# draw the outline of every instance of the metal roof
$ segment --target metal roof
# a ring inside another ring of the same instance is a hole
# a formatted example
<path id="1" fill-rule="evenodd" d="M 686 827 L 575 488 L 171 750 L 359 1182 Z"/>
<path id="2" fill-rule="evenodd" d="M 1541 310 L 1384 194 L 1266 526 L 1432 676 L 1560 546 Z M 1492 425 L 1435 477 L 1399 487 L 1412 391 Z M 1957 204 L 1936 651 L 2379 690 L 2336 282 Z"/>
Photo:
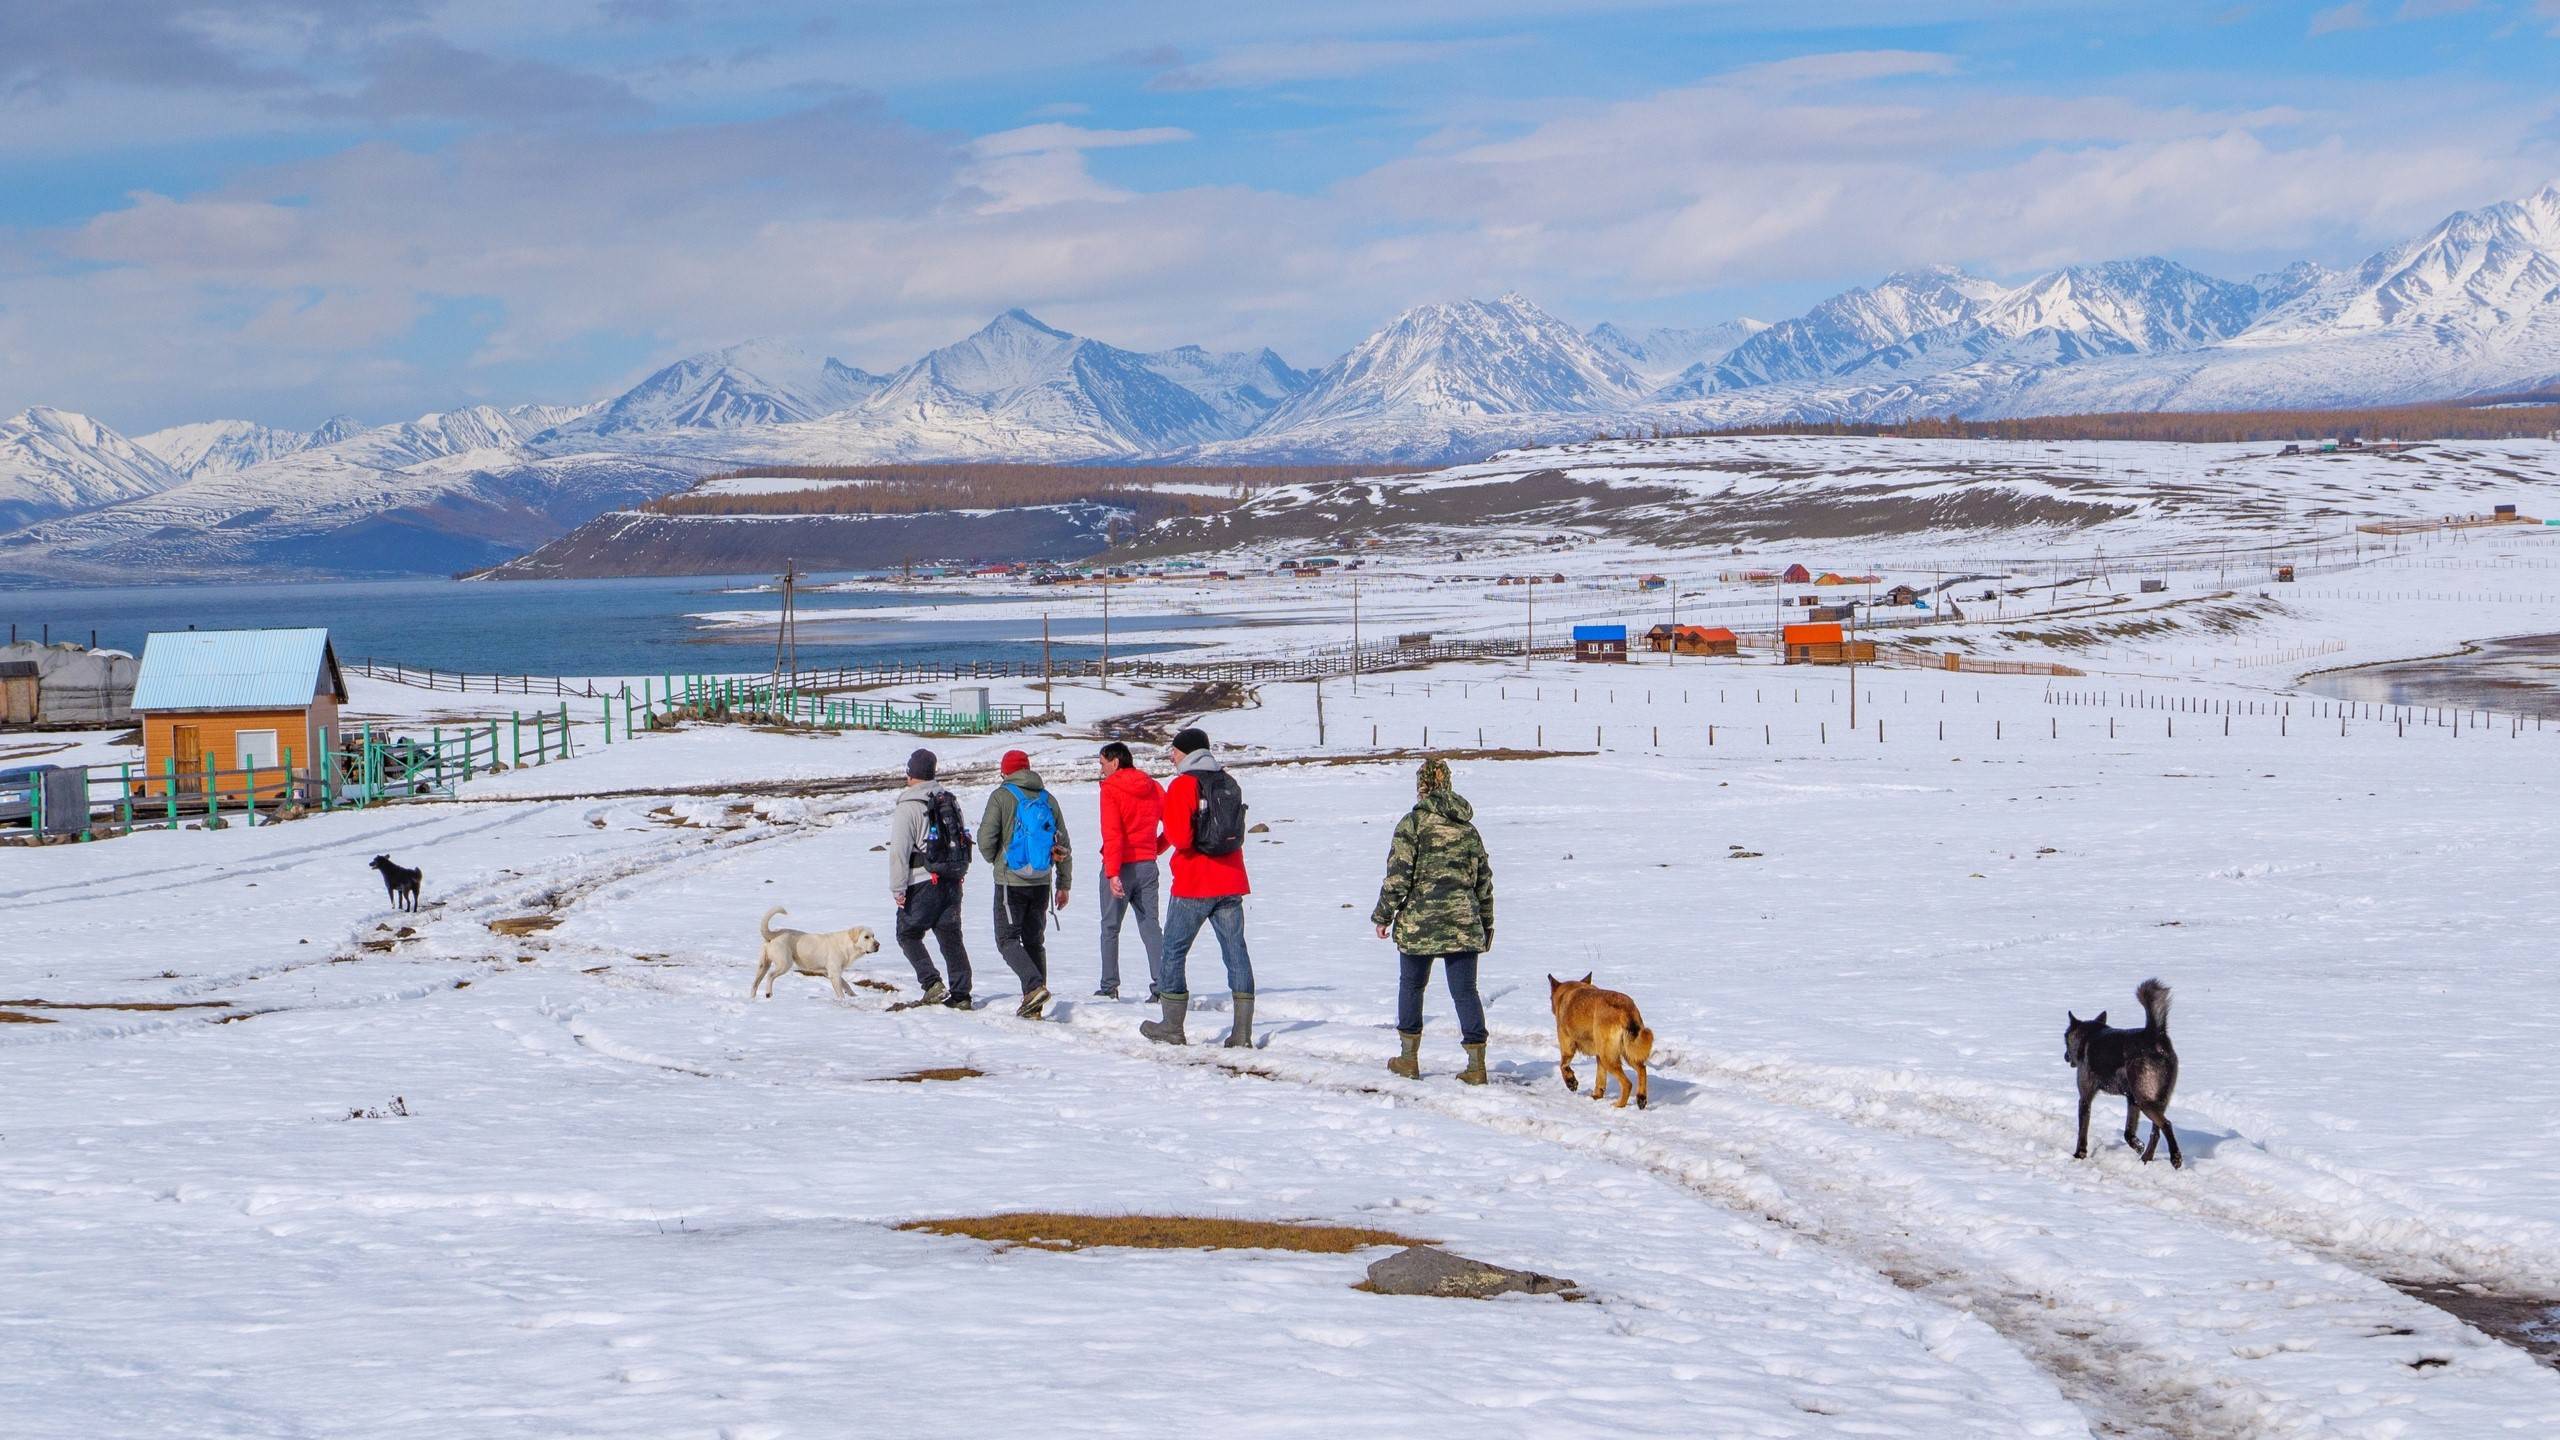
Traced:
<path id="1" fill-rule="evenodd" d="M 1627 637 L 1625 625 L 1575 625 L 1571 637 L 1578 642 L 1624 641 Z"/>
<path id="2" fill-rule="evenodd" d="M 306 708 L 323 692 L 343 701 L 346 690 L 325 628 L 219 631 L 156 632 L 148 636 L 132 703 L 134 711 L 237 710 L 296 710 Z"/>

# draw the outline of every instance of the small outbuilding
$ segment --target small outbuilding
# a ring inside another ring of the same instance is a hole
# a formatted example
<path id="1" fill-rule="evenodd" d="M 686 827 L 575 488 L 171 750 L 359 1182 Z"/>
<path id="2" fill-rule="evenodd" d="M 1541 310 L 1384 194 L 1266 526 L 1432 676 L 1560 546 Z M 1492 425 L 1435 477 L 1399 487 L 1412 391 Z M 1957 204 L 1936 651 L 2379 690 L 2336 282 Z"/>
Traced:
<path id="1" fill-rule="evenodd" d="M 1728 627 L 1659 624 L 1651 628 L 1646 637 L 1649 648 L 1656 653 L 1670 652 L 1683 655 L 1732 656 L 1739 654 L 1738 636 Z"/>
<path id="2" fill-rule="evenodd" d="M 1801 584 L 1808 583 L 1812 580 L 1811 572 L 1803 565 L 1798 563 L 1787 566 L 1779 575 L 1779 580 L 1789 584 Z"/>
<path id="3" fill-rule="evenodd" d="M 287 768 L 308 771 L 336 734 L 347 687 L 325 629 L 154 632 L 146 642 L 132 704 L 142 729 L 146 779 L 151 793 L 206 794 L 208 786 L 225 797 L 238 798 L 253 790 L 260 799 L 281 796 L 288 790 Z"/>
<path id="4" fill-rule="evenodd" d="M 1629 659 L 1628 635 L 1624 625 L 1577 625 L 1572 629 L 1573 657 L 1577 662 L 1624 663 Z"/>
<path id="5" fill-rule="evenodd" d="M 1909 584 L 1897 584 L 1885 591 L 1881 599 L 1883 605 L 1895 607 L 1908 607 L 1923 603 L 1923 593 Z"/>

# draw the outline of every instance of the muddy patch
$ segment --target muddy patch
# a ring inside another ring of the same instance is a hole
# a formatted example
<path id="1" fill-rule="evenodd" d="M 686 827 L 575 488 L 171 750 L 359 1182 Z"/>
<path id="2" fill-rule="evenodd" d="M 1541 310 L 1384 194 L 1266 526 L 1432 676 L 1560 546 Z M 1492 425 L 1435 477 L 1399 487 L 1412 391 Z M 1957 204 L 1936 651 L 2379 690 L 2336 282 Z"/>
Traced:
<path id="1" fill-rule="evenodd" d="M 162 1012 L 199 1009 L 228 1009 L 231 1002 L 216 1001 L 186 1002 L 52 1002 L 36 999 L 0 999 L 0 1007 L 21 1010 L 41 1010 L 151 1012 Z"/>
<path id="2" fill-rule="evenodd" d="M 983 1077 L 985 1072 L 966 1066 L 948 1066 L 923 1068 L 899 1074 L 875 1077 L 875 1083 L 907 1083 L 916 1084 L 961 1081 Z"/>
<path id="3" fill-rule="evenodd" d="M 535 914 L 503 918 L 488 922 L 487 928 L 496 934 L 519 937 L 540 933 L 553 929 L 561 922 L 557 915 Z"/>
<path id="4" fill-rule="evenodd" d="M 2386 1282 L 2410 1297 L 2434 1306 L 2486 1334 L 2525 1351 L 2547 1366 L 2560 1370 L 2560 1299 L 2500 1293 L 2476 1284 L 2430 1282 L 2396 1279 Z"/>
<path id="5" fill-rule="evenodd" d="M 1069 1251 L 1100 1248 L 1178 1249 L 1262 1249 L 1324 1254 L 1344 1254 L 1379 1246 L 1407 1247 L 1429 1243 L 1396 1233 L 1364 1227 L 1314 1223 L 1191 1216 L 1024 1212 L 1008 1214 L 916 1220 L 897 1225 L 898 1230 L 977 1239 L 1002 1247 Z"/>

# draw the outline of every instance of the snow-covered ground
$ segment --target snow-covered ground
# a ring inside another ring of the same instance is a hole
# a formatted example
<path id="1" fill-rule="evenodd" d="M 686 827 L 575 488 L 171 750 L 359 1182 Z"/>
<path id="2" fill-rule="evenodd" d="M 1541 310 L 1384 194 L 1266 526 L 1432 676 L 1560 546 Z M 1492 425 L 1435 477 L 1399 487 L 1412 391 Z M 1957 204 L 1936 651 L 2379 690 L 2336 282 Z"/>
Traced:
<path id="1" fill-rule="evenodd" d="M 2457 1437 L 2560 1434 L 2560 1373 L 2392 1283 L 2468 1284 L 2503 1300 L 2560 1300 L 2560 1036 L 2540 924 L 2560 822 L 2560 722 L 2344 702 L 2305 689 L 2302 672 L 2560 627 L 2551 538 L 2519 528 L 2311 558 L 2294 584 L 2207 582 L 2227 540 L 2160 557 L 2165 595 L 2021 563 L 1994 584 L 2014 614 L 1938 628 L 1921 646 L 2074 663 L 2082 678 L 1875 668 L 1846 673 L 1748 660 L 1474 664 L 1260 688 L 1202 723 L 1229 751 L 1250 797 L 1262 1048 L 1163 1050 L 1138 1039 L 1139 1004 L 1094 1000 L 1095 725 L 1161 706 L 1163 689 L 1061 685 L 1068 725 L 936 745 L 974 812 L 998 751 L 1020 744 L 1058 787 L 1084 873 L 1051 939 L 1058 1004 L 1045 1024 L 1014 1019 L 979 880 L 966 921 L 984 1011 L 888 1010 L 914 983 L 893 952 L 866 959 L 850 1006 L 803 978 L 748 1001 L 757 915 L 884 928 L 887 785 L 915 738 L 698 725 L 601 745 L 588 701 L 574 759 L 475 779 L 456 800 L 1 853 L 0 1136 L 0 1357 L 12 1436 L 1310 1434 Z M 1365 923 L 1417 751 L 1451 754 L 1497 868 L 1500 943 L 1484 962 L 1496 1085 L 1461 1088 L 1453 1017 L 1434 991 L 1420 1083 L 1391 1078 L 1393 957 Z M 919 1218 L 1026 1209 L 1190 1214 L 1366 1224 L 1578 1281 L 1589 1301 L 1394 1299 L 1352 1290 L 1373 1254 L 1005 1249 L 896 1229 Z M 2155 974 L 2175 987 L 2184 1170 L 2139 1162 L 2105 1101 L 2076 1163 L 2064 1012 L 2133 1018 L 2132 986 Z M 1651 1111 L 1605 1109 L 1559 1085 L 1542 976 L 1591 973 L 1636 997 L 1660 1039 Z M 1447 560 L 1436 540 L 1392 549 L 1363 575 L 1363 626 L 1508 634 L 1519 588 L 1467 581 L 1534 564 Z M 1599 535 L 1535 552 L 1540 612 L 1653 615 L 1633 576 L 1666 570 L 1689 606 L 1726 598 L 1711 556 Z M 1348 637 L 1344 584 L 1196 586 L 1235 605 L 1226 652 L 1311 647 Z M 503 714 L 521 698 L 435 694 L 358 679 L 351 710 L 409 726 Z M 396 916 L 364 861 L 381 853 L 426 870 L 426 910 Z M 1225 1032 L 1214 953 L 1194 952 L 1195 1040 Z M 1771 551 L 1846 570 L 1857 554 L 1807 541 Z M 1982 554 L 2034 555 L 2033 537 L 1975 538 Z M 983 1073 L 947 1083 L 888 1078 L 949 1065 Z"/>

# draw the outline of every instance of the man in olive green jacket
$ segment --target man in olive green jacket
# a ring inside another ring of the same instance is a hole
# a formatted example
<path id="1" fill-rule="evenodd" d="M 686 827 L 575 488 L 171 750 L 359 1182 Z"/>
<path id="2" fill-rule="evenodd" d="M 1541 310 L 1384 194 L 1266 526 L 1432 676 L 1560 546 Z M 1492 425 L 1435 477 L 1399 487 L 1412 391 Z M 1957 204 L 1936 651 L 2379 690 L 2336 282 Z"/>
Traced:
<path id="1" fill-rule="evenodd" d="M 1388 1068 L 1403 1078 L 1418 1079 L 1423 995 L 1434 958 L 1442 963 L 1469 1064 L 1458 1078 L 1467 1084 L 1486 1084 L 1485 1055 L 1487 1031 L 1477 984 L 1477 959 L 1493 945 L 1494 897 L 1490 859 L 1472 820 L 1472 806 L 1454 791 L 1446 761 L 1426 759 L 1417 773 L 1417 802 L 1395 828 L 1384 882 L 1371 919 L 1380 938 L 1393 938 L 1400 953 L 1398 1025 L 1402 1053 Z"/>

